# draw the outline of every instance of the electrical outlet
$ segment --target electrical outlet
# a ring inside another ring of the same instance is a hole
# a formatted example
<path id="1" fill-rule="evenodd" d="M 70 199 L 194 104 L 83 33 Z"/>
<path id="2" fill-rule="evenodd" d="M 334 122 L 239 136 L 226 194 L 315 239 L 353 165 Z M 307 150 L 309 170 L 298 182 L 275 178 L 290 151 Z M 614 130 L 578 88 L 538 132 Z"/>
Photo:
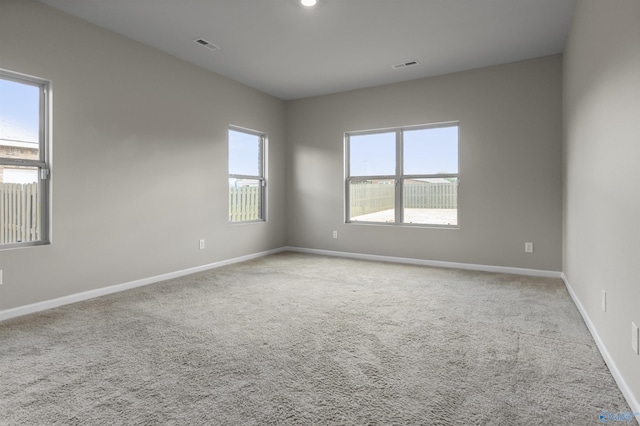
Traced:
<path id="1" fill-rule="evenodd" d="M 640 331 L 637 325 L 633 322 L 632 323 L 632 348 L 634 352 L 636 355 L 640 355 Z"/>
<path id="2" fill-rule="evenodd" d="M 602 309 L 605 313 L 606 311 L 606 291 L 604 290 L 602 290 Z"/>
<path id="3" fill-rule="evenodd" d="M 205 249 L 205 241 L 206 240 L 203 239 L 199 240 L 199 249 Z"/>
<path id="4" fill-rule="evenodd" d="M 533 243 L 531 242 L 525 242 L 525 252 L 528 253 L 533 253 L 534 249 L 533 247 Z"/>
<path id="5" fill-rule="evenodd" d="M 0 285 L 4 284 L 3 283 L 3 272 L 4 271 L 0 270 Z"/>
<path id="6" fill-rule="evenodd" d="M 338 232 L 339 231 L 335 230 L 333 232 L 333 239 L 337 239 L 338 237 Z"/>

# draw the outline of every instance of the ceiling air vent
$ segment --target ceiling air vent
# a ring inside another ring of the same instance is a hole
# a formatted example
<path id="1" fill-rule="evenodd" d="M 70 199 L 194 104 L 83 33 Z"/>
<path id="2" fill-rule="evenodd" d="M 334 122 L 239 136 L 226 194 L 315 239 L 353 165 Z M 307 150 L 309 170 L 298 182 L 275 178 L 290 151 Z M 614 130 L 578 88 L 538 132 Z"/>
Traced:
<path id="1" fill-rule="evenodd" d="M 192 40 L 196 43 L 209 49 L 213 51 L 221 49 L 220 48 L 220 47 L 208 41 L 201 38 L 197 38 L 199 39 Z"/>
<path id="2" fill-rule="evenodd" d="M 400 69 L 412 66 L 418 65 L 420 63 L 416 60 L 411 60 L 413 61 L 410 61 L 398 64 L 392 65 L 392 68 L 395 69 Z"/>

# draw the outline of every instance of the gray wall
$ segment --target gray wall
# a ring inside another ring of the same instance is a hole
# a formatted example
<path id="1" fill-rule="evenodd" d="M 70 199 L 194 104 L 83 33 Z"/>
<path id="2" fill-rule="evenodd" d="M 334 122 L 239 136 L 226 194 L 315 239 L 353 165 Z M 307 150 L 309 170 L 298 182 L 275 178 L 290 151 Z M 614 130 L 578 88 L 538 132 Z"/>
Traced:
<path id="1" fill-rule="evenodd" d="M 560 55 L 410 82 L 284 103 L 247 87 L 30 0 L 4 0 L 0 7 L 0 67 L 53 80 L 54 102 L 53 245 L 0 252 L 0 268 L 4 270 L 4 285 L 0 287 L 0 310 L 279 247 L 284 245 L 425 259 L 550 270 L 561 269 L 561 59 Z M 448 121 L 460 120 L 461 142 L 460 230 L 344 224 L 343 212 L 343 134 L 347 131 Z M 226 131 L 229 123 L 265 131 L 270 135 L 269 223 L 242 225 L 227 224 Z M 534 254 L 524 254 L 524 241 L 535 242 Z M 207 250 L 197 250 L 199 238 L 207 239 Z M 331 230 L 339 230 L 339 240 L 331 239 Z"/>
<path id="2" fill-rule="evenodd" d="M 0 251 L 0 267 L 4 272 L 4 283 L 0 288 L 0 310 L 192 267 L 283 246 L 285 242 L 284 202 L 284 103 L 257 91 L 30 0 L 3 0 L 0 6 L 0 67 L 53 80 L 53 245 Z M 230 123 L 269 133 L 269 223 L 228 225 L 227 128 Z M 199 251 L 198 242 L 203 237 L 208 248 Z"/>
<path id="3" fill-rule="evenodd" d="M 561 169 L 562 139 L 561 99 L 562 66 L 560 55 L 437 77 L 326 96 L 287 102 L 287 144 L 288 242 L 291 246 L 445 261 L 560 271 L 562 263 L 561 235 L 562 175 Z M 343 135 L 349 131 L 460 120 L 460 230 L 354 224 L 344 224 Z M 534 241 L 535 253 L 524 254 L 524 241 Z M 332 230 L 338 230 L 339 239 L 332 239 Z"/>
<path id="4" fill-rule="evenodd" d="M 637 163 L 640 158 L 640 2 L 636 0 L 619 0 L 612 2 L 595 0 L 581 1 L 577 5 L 565 56 L 564 100 L 565 134 L 564 259 L 564 273 L 623 376 L 637 398 L 640 394 L 640 357 L 631 351 L 631 321 L 640 324 L 640 168 Z M 607 290 L 608 308 L 606 313 L 601 310 L 601 290 Z"/>

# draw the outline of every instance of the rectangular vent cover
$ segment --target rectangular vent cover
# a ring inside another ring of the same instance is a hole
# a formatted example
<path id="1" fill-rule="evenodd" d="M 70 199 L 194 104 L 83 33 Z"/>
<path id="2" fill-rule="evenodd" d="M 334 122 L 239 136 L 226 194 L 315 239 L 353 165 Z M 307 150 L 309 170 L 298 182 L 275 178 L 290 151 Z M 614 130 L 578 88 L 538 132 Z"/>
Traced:
<path id="1" fill-rule="evenodd" d="M 209 49 L 214 51 L 220 49 L 220 47 L 208 41 L 201 38 L 197 38 L 199 39 L 195 39 L 194 42 Z"/>
<path id="2" fill-rule="evenodd" d="M 410 61 L 398 64 L 392 65 L 392 68 L 395 69 L 400 69 L 412 66 L 418 65 L 420 63 L 416 60 L 412 60 L 414 61 Z"/>

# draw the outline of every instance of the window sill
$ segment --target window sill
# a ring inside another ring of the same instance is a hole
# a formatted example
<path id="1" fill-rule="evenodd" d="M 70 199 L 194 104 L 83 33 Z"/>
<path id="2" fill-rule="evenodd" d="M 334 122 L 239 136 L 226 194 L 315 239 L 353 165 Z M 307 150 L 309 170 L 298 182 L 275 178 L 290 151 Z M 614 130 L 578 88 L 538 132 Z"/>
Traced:
<path id="1" fill-rule="evenodd" d="M 233 226 L 237 225 L 250 224 L 254 224 L 265 223 L 268 221 L 264 220 L 249 220 L 247 221 L 242 221 L 228 222 L 228 224 Z"/>
<path id="2" fill-rule="evenodd" d="M 428 224 L 406 223 L 394 223 L 376 222 L 354 221 L 347 221 L 346 224 L 349 225 L 358 225 L 386 227 L 410 228 L 429 229 L 459 230 L 461 225 L 448 225 Z"/>
<path id="3" fill-rule="evenodd" d="M 51 241 L 36 241 L 38 242 L 16 243 L 4 244 L 0 245 L 0 251 L 9 250 L 22 249 L 43 246 L 47 246 L 51 245 Z"/>

